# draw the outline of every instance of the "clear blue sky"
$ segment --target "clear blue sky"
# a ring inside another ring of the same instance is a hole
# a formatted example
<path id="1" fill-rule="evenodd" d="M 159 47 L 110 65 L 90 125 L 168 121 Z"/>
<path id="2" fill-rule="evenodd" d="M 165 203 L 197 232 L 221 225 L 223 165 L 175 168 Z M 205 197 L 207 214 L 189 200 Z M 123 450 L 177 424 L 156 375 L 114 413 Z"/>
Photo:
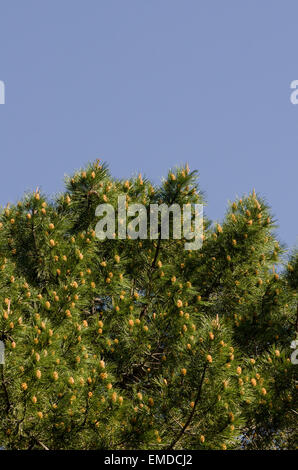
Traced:
<path id="1" fill-rule="evenodd" d="M 191 167 L 199 170 L 202 188 L 208 199 L 207 216 L 217 220 L 222 219 L 228 201 L 254 188 L 268 200 L 279 223 L 279 238 L 290 246 L 297 242 L 298 226 L 297 210 L 298 140 L 298 107 L 290 103 L 290 82 L 298 78 L 298 0 L 84 0 L 0 0 L 0 79 L 6 83 L 6 105 L 0 105 L 0 148 L 1 168 L 0 204 L 16 201 L 25 190 L 40 187 L 50 195 L 62 190 L 64 175 L 97 158 L 106 159 L 114 176 L 127 177 L 139 170 L 157 183 L 170 167 L 188 161 Z"/>

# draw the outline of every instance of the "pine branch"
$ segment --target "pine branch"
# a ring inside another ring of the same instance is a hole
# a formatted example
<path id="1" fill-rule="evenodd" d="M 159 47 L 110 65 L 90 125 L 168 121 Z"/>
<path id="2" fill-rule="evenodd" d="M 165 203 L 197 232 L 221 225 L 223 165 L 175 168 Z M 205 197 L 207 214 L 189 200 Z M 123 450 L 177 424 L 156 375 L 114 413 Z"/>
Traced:
<path id="1" fill-rule="evenodd" d="M 207 363 L 205 363 L 199 386 L 197 395 L 194 404 L 193 408 L 189 416 L 189 417 L 181 430 L 171 443 L 166 449 L 169 450 L 173 449 L 176 444 L 177 444 L 184 434 L 191 422 L 195 413 L 198 402 L 199 403 L 201 395 L 203 384 L 204 379 L 207 368 Z"/>
<path id="2" fill-rule="evenodd" d="M 4 374 L 4 366 L 3 364 L 1 374 L 2 384 L 4 391 L 6 399 L 7 404 L 6 409 L 6 413 L 8 413 L 10 411 L 11 407 L 11 405 L 8 392 L 7 389 Z"/>

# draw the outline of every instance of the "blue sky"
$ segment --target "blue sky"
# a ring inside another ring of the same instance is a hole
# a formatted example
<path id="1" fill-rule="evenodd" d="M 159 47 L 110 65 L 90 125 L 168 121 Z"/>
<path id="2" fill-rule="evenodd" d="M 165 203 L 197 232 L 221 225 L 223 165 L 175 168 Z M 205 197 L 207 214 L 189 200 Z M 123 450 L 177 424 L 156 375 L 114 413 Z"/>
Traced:
<path id="1" fill-rule="evenodd" d="M 6 84 L 6 105 L 0 105 L 0 147 L 1 169 L 0 204 L 16 201 L 26 190 L 40 187 L 51 195 L 63 189 L 63 176 L 97 158 L 107 161 L 113 175 L 126 178 L 139 170 L 157 183 L 170 167 L 188 161 L 191 168 L 199 169 L 201 185 L 208 199 L 207 215 L 215 220 L 221 220 L 229 200 L 255 189 L 267 199 L 280 226 L 278 233 L 281 240 L 291 246 L 297 243 L 298 107 L 290 103 L 290 82 L 298 78 L 298 2 L 273 0 L 46 0 L 0 0 L 0 79 Z"/>

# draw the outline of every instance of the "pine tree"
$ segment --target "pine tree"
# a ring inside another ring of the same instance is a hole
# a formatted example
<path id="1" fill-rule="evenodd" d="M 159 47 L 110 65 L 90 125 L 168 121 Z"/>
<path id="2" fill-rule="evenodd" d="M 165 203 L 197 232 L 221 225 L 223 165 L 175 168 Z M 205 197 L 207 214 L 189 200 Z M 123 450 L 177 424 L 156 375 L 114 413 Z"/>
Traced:
<path id="1" fill-rule="evenodd" d="M 0 366 L 0 443 L 8 449 L 296 449 L 295 428 L 297 396 L 297 366 L 290 361 L 290 345 L 297 332 L 298 253 L 294 251 L 284 269 L 280 269 L 287 252 L 274 235 L 275 224 L 267 204 L 254 192 L 230 204 L 222 225 L 204 219 L 204 241 L 201 250 L 184 250 L 185 239 L 162 239 L 160 232 L 156 240 L 113 239 L 99 240 L 96 236 L 96 206 L 106 202 L 117 208 L 118 196 L 125 196 L 127 203 L 141 203 L 149 210 L 149 204 L 186 204 L 205 203 L 198 186 L 197 175 L 186 166 L 170 171 L 159 188 L 140 175 L 124 181 L 112 177 L 106 165 L 97 161 L 67 178 L 65 192 L 52 201 L 38 190 L 28 194 L 16 205 L 7 206 L 1 214 L 0 233 L 0 338 L 5 344 L 5 364 Z"/>

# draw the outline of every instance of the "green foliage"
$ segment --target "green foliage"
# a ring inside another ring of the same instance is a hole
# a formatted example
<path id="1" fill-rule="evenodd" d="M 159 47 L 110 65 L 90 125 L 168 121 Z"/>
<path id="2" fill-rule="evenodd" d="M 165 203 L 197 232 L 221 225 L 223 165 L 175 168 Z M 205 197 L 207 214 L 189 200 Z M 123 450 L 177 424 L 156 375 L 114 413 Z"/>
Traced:
<path id="1" fill-rule="evenodd" d="M 107 202 L 116 208 L 118 196 L 125 195 L 128 203 L 140 202 L 148 208 L 151 203 L 203 203 L 195 172 L 190 172 L 187 166 L 170 172 L 159 188 L 140 176 L 123 182 L 111 177 L 106 166 L 97 161 L 66 180 L 66 192 L 51 202 L 38 191 L 27 195 L 17 205 L 9 206 L 1 213 L 0 236 L 0 339 L 6 344 L 5 365 L 0 367 L 0 442 L 8 449 L 228 449 L 244 448 L 263 449 L 296 448 L 295 427 L 297 391 L 297 368 L 290 360 L 290 344 L 297 332 L 297 303 L 298 261 L 297 252 L 293 253 L 284 271 L 277 274 L 276 268 L 285 252 L 273 235 L 274 224 L 268 205 L 254 192 L 231 204 L 222 225 L 214 226 L 205 218 L 203 247 L 197 251 L 184 251 L 184 240 L 122 240 L 118 239 L 101 241 L 95 237 L 95 210 L 98 204 Z"/>

